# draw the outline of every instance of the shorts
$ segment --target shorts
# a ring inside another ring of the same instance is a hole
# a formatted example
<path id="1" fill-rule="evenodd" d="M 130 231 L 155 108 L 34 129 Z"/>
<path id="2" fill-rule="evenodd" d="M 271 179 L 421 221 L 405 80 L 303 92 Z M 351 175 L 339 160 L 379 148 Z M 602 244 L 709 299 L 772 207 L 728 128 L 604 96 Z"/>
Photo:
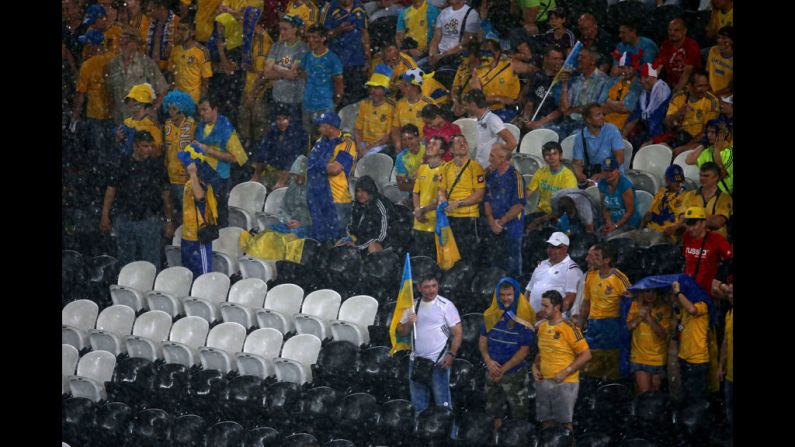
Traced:
<path id="1" fill-rule="evenodd" d="M 667 365 L 658 365 L 656 366 L 643 364 L 634 362 L 630 362 L 630 371 L 633 375 L 636 372 L 641 371 L 646 372 L 650 374 L 656 374 L 660 375 L 664 377 L 666 374 Z"/>
<path id="2" fill-rule="evenodd" d="M 528 416 L 529 406 L 528 384 L 527 382 L 528 376 L 526 367 L 520 369 L 502 378 L 499 382 L 494 382 L 488 375 L 488 371 L 486 371 L 486 379 L 485 388 L 486 398 L 485 413 L 496 418 L 502 418 L 505 414 L 505 405 L 507 401 L 512 419 L 521 420 L 527 420 Z"/>
<path id="3" fill-rule="evenodd" d="M 574 408 L 577 399 L 579 386 L 579 382 L 568 382 L 556 383 L 554 380 L 546 379 L 536 385 L 536 418 L 539 422 L 552 421 L 562 424 L 572 423 Z"/>

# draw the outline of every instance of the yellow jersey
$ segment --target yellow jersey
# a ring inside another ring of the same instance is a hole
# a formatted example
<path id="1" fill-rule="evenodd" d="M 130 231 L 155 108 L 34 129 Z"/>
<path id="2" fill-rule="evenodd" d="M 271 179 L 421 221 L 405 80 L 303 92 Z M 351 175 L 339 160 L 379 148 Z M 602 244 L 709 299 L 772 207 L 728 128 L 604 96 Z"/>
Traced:
<path id="1" fill-rule="evenodd" d="M 311 0 L 303 0 L 299 2 L 297 1 L 290 1 L 287 6 L 286 15 L 295 16 L 299 17 L 303 20 L 306 29 L 315 24 L 320 20 L 319 16 L 320 10 L 316 4 Z"/>
<path id="2" fill-rule="evenodd" d="M 705 201 L 699 189 L 685 192 L 682 199 L 682 206 L 678 213 L 683 214 L 690 207 L 701 207 L 705 208 L 705 213 L 707 217 L 718 215 L 724 216 L 727 220 L 733 215 L 733 204 L 732 197 L 728 194 L 723 192 L 719 189 L 709 200 Z M 718 229 L 713 231 L 721 235 L 726 238 L 728 234 L 726 225 Z"/>
<path id="3" fill-rule="evenodd" d="M 706 63 L 706 70 L 708 75 L 711 91 L 716 92 L 731 86 L 733 79 L 733 55 L 728 57 L 722 56 L 718 46 L 713 46 L 708 53 Z"/>
<path id="4" fill-rule="evenodd" d="M 352 197 L 349 189 L 348 178 L 345 172 L 341 172 L 334 176 L 329 176 L 329 183 L 334 203 L 352 203 Z M 354 140 L 348 134 L 344 134 L 342 142 L 336 145 L 331 160 L 335 160 L 337 156 L 340 152 L 345 152 L 349 153 L 353 161 L 356 162 L 356 149 Z"/>
<path id="5" fill-rule="evenodd" d="M 710 18 L 708 25 L 709 30 L 715 35 L 722 27 L 727 26 L 733 25 L 733 7 L 726 11 L 725 13 L 716 8 L 713 8 L 711 13 Z"/>
<path id="6" fill-rule="evenodd" d="M 682 329 L 680 336 L 680 343 L 678 357 L 690 363 L 699 364 L 709 362 L 709 353 L 707 344 L 708 336 L 708 323 L 709 317 L 707 304 L 703 302 L 699 302 L 694 304 L 697 311 L 697 315 L 692 315 L 682 309 L 680 318 Z"/>
<path id="7" fill-rule="evenodd" d="M 422 94 L 432 100 L 437 105 L 442 105 L 450 102 L 450 91 L 441 83 L 431 76 L 423 79 Z"/>
<path id="8" fill-rule="evenodd" d="M 371 143 L 380 139 L 386 135 L 389 135 L 393 127 L 395 104 L 393 100 L 386 98 L 385 102 L 380 105 L 376 106 L 370 98 L 361 101 L 359 110 L 355 124 L 355 129 L 362 133 L 363 140 L 367 143 Z"/>
<path id="9" fill-rule="evenodd" d="M 196 40 L 205 43 L 210 39 L 213 29 L 213 24 L 216 14 L 217 9 L 221 4 L 223 0 L 197 0 L 197 5 L 195 21 L 196 27 Z"/>
<path id="10" fill-rule="evenodd" d="M 631 284 L 625 274 L 616 268 L 605 278 L 602 278 L 598 271 L 590 271 L 586 274 L 583 300 L 590 302 L 590 308 L 589 319 L 594 320 L 609 318 L 616 318 L 620 316 L 620 300 L 622 295 L 624 295 Z"/>
<path id="11" fill-rule="evenodd" d="M 614 84 L 608 91 L 607 99 L 619 102 L 623 104 L 623 102 L 630 93 L 632 85 L 632 81 L 627 81 L 622 79 Z M 628 118 L 632 112 L 631 110 L 627 112 L 610 112 L 605 114 L 605 121 L 613 124 L 621 131 L 623 130 Z"/>
<path id="12" fill-rule="evenodd" d="M 632 331 L 630 362 L 654 366 L 661 366 L 666 364 L 668 348 L 668 337 L 660 338 L 654 331 L 651 325 L 643 321 Z M 671 327 L 672 317 L 672 310 L 670 306 L 666 305 L 661 305 L 650 309 L 651 317 L 668 333 Z M 627 318 L 627 322 L 633 320 L 638 315 L 640 307 L 637 300 L 633 300 Z"/>
<path id="13" fill-rule="evenodd" d="M 132 117 L 124 119 L 123 123 L 127 126 L 139 131 L 146 131 L 150 133 L 154 140 L 154 144 L 156 151 L 156 156 L 160 156 L 162 152 L 162 148 L 163 140 L 162 131 L 159 125 L 153 121 L 150 117 L 146 116 L 140 120 L 134 120 Z"/>
<path id="14" fill-rule="evenodd" d="M 406 28 L 405 36 L 413 38 L 418 44 L 417 49 L 423 53 L 427 52 L 429 42 L 428 33 L 428 27 L 432 27 L 434 23 L 428 23 L 427 12 L 428 1 L 427 0 L 417 9 L 413 4 L 404 10 L 403 16 Z"/>
<path id="15" fill-rule="evenodd" d="M 189 241 L 198 241 L 198 227 L 202 225 L 207 221 L 211 223 L 217 223 L 218 214 L 217 203 L 213 189 L 211 185 L 207 184 L 204 198 L 205 206 L 205 211 L 203 215 L 197 212 L 197 208 L 192 190 L 192 183 L 188 180 L 185 185 L 183 192 L 183 216 L 182 239 Z"/>
<path id="16" fill-rule="evenodd" d="M 425 207 L 437 199 L 437 195 L 439 186 L 439 180 L 441 175 L 443 164 L 433 167 L 426 163 L 418 168 L 413 189 L 413 193 L 419 195 L 419 202 L 421 207 Z M 425 213 L 426 222 L 420 222 L 415 217 L 414 222 L 413 229 L 419 231 L 433 232 L 435 230 L 436 218 L 436 212 L 435 207 Z"/>
<path id="17" fill-rule="evenodd" d="M 397 127 L 398 129 L 407 124 L 414 124 L 419 130 L 419 136 L 421 140 L 424 137 L 423 132 L 424 122 L 421 117 L 421 112 L 424 107 L 434 102 L 431 99 L 425 96 L 421 96 L 415 103 L 409 103 L 408 99 L 405 97 L 398 101 L 395 107 L 393 122 L 393 127 Z"/>
<path id="18" fill-rule="evenodd" d="M 79 75 L 76 86 L 76 92 L 86 94 L 86 117 L 99 120 L 106 120 L 111 118 L 109 106 L 110 99 L 105 80 L 106 68 L 113 55 L 107 53 L 94 56 L 84 61 L 80 68 Z"/>
<path id="19" fill-rule="evenodd" d="M 567 166 L 562 166 L 559 172 L 553 173 L 548 165 L 545 165 L 534 174 L 527 188 L 529 192 L 539 191 L 538 209 L 548 214 L 552 214 L 551 203 L 551 198 L 554 193 L 562 189 L 577 188 L 577 180 L 573 172 Z"/>
<path id="20" fill-rule="evenodd" d="M 164 128 L 165 158 L 165 163 L 169 178 L 171 184 L 182 185 L 189 179 L 184 166 L 177 156 L 177 153 L 182 150 L 193 141 L 196 130 L 196 121 L 191 117 L 186 117 L 178 127 L 171 119 L 167 119 Z"/>
<path id="21" fill-rule="evenodd" d="M 183 91 L 191 95 L 194 101 L 198 104 L 201 94 L 201 80 L 212 77 L 212 73 L 211 57 L 209 52 L 205 47 L 198 45 L 186 50 L 182 45 L 178 45 L 173 50 L 169 60 L 169 70 L 173 75 L 175 82 L 175 89 Z"/>
<path id="22" fill-rule="evenodd" d="M 726 369 L 726 380 L 733 382 L 733 309 L 730 309 L 727 313 L 725 319 L 725 327 L 724 336 L 726 339 L 727 356 Z"/>
<path id="23" fill-rule="evenodd" d="M 483 66 L 479 67 L 476 71 L 480 80 L 483 93 L 487 96 L 494 96 L 507 97 L 517 101 L 521 90 L 519 79 L 513 72 L 511 65 L 511 60 L 507 58 L 502 58 L 495 67 Z M 506 106 L 501 103 L 489 105 L 489 110 L 499 110 Z M 472 88 L 469 82 L 468 89 L 464 89 L 464 93 Z"/>
<path id="24" fill-rule="evenodd" d="M 699 136 L 703 134 L 705 124 L 709 121 L 718 117 L 720 112 L 719 103 L 718 99 L 711 93 L 707 91 L 706 96 L 697 101 L 688 103 L 691 108 L 684 116 L 681 121 L 680 128 L 693 137 Z M 685 93 L 679 93 L 672 98 L 666 116 L 674 115 L 680 108 L 684 106 L 689 95 Z"/>
<path id="25" fill-rule="evenodd" d="M 224 26 L 225 48 L 227 50 L 232 50 L 243 45 L 243 29 L 241 24 L 229 13 L 223 13 L 215 17 L 215 21 Z"/>
<path id="26" fill-rule="evenodd" d="M 581 331 L 568 320 L 564 320 L 556 324 L 552 324 L 547 320 L 542 320 L 537 327 L 538 348 L 540 357 L 540 370 L 544 379 L 552 379 L 572 363 L 578 355 L 589 348 L 587 343 Z M 564 379 L 564 382 L 579 383 L 579 371 L 577 370 Z"/>
<path id="27" fill-rule="evenodd" d="M 266 32 L 255 32 L 253 40 L 252 53 L 252 66 L 246 72 L 243 93 L 245 95 L 253 91 L 260 75 L 264 73 L 266 60 L 268 54 L 273 44 L 272 37 Z M 255 95 L 258 99 L 264 97 L 266 91 L 270 83 L 265 83 Z"/>
<path id="28" fill-rule="evenodd" d="M 461 173 L 468 162 L 464 162 L 460 167 L 455 164 L 454 160 L 450 160 L 442 165 L 439 179 L 439 188 L 443 188 L 447 193 L 448 202 L 453 202 L 466 199 L 477 189 L 485 189 L 485 173 L 481 165 L 471 158 L 465 172 Z M 446 210 L 447 217 L 480 217 L 478 204 L 471 204 L 473 205 L 459 207 L 453 210 Z M 460 179 L 453 190 L 452 194 L 449 192 L 459 174 L 461 172 Z"/>
<path id="29" fill-rule="evenodd" d="M 151 19 L 145 14 L 142 13 L 137 15 L 130 18 L 129 25 L 134 29 L 138 30 L 143 46 L 147 42 L 148 31 L 151 23 Z M 145 47 L 141 48 L 145 50 Z"/>
<path id="30" fill-rule="evenodd" d="M 459 97 L 464 95 L 463 94 L 472 89 L 469 85 L 473 66 L 470 62 L 469 58 L 465 58 L 458 67 L 455 74 L 452 86 L 452 91 L 457 93 Z"/>
<path id="31" fill-rule="evenodd" d="M 678 220 L 678 214 L 683 208 L 683 203 L 686 192 L 680 191 L 670 191 L 664 187 L 659 189 L 653 198 L 648 211 L 652 214 L 652 218 L 646 226 L 650 229 L 662 233 L 669 227 L 677 224 Z"/>
<path id="32" fill-rule="evenodd" d="M 120 55 L 120 37 L 123 30 L 122 26 L 117 23 L 113 23 L 104 33 L 105 43 L 106 47 L 106 51 L 115 55 Z"/>
<path id="33" fill-rule="evenodd" d="M 390 92 L 393 97 L 399 92 L 399 77 L 403 74 L 412 69 L 418 68 L 414 59 L 407 53 L 403 52 L 399 52 L 398 64 L 394 67 L 389 67 L 393 69 L 390 81 Z M 370 66 L 370 74 L 371 76 L 377 64 L 385 63 L 381 54 L 379 53 L 378 55 L 372 58 Z"/>

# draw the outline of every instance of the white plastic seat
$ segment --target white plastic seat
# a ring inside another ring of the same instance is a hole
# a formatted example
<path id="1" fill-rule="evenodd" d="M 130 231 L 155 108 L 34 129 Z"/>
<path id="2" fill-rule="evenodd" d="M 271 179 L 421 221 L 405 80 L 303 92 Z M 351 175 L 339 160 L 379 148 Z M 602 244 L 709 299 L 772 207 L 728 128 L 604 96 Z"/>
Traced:
<path id="1" fill-rule="evenodd" d="M 279 222 L 278 217 L 279 212 L 283 205 L 284 197 L 287 191 L 288 187 L 284 187 L 271 191 L 266 197 L 263 211 L 255 213 L 260 231 L 266 231 L 269 227 L 271 225 Z"/>
<path id="2" fill-rule="evenodd" d="M 585 191 L 591 198 L 593 203 L 596 203 L 600 204 L 600 209 L 601 207 L 601 196 L 600 191 L 599 191 L 597 186 L 589 186 L 589 187 L 585 189 Z"/>
<path id="3" fill-rule="evenodd" d="M 360 101 L 352 104 L 347 105 L 341 109 L 340 108 L 339 115 L 341 121 L 340 129 L 348 132 L 353 133 L 357 116 L 359 111 L 360 105 Z"/>
<path id="4" fill-rule="evenodd" d="M 641 170 L 633 169 L 626 171 L 626 177 L 632 182 L 634 189 L 648 192 L 654 195 L 661 185 L 658 182 L 658 180 L 654 174 Z"/>
<path id="5" fill-rule="evenodd" d="M 341 302 L 341 295 L 336 291 L 329 289 L 322 289 L 312 292 L 306 296 L 302 306 L 301 312 L 294 315 L 297 334 L 303 334 L 310 333 L 315 335 L 322 340 L 330 336 L 330 332 L 328 328 L 329 322 L 335 319 L 338 313 Z"/>
<path id="6" fill-rule="evenodd" d="M 468 145 L 469 153 L 470 158 L 474 159 L 477 147 L 477 120 L 474 118 L 461 118 L 453 122 L 461 128 L 462 134 L 466 137 Z"/>
<path id="7" fill-rule="evenodd" d="M 235 356 L 239 375 L 250 375 L 259 377 L 263 379 L 275 376 L 275 368 L 273 364 L 273 360 L 278 357 L 282 348 L 283 334 L 276 329 L 272 328 L 261 328 L 249 334 L 245 341 L 242 352 L 235 353 Z"/>
<path id="8" fill-rule="evenodd" d="M 260 259 L 250 256 L 240 256 L 238 261 L 242 278 L 258 278 L 266 282 L 277 279 L 276 261 Z"/>
<path id="9" fill-rule="evenodd" d="M 531 195 L 526 195 L 525 215 L 535 212 L 537 209 L 540 198 L 540 191 L 537 190 L 530 194 Z M 532 175 L 524 175 L 523 177 L 525 181 L 525 186 L 529 185 L 532 179 Z"/>
<path id="10" fill-rule="evenodd" d="M 295 327 L 293 315 L 300 311 L 304 297 L 304 292 L 302 288 L 295 284 L 280 284 L 269 290 L 266 296 L 263 309 L 257 309 L 255 313 L 259 327 L 264 328 L 269 327 L 274 328 L 285 334 L 294 330 Z"/>
<path id="11" fill-rule="evenodd" d="M 686 158 L 695 150 L 689 150 L 679 154 L 674 158 L 673 163 L 678 165 L 683 168 L 685 178 L 693 181 L 698 185 L 700 182 L 700 168 L 696 165 L 690 165 L 685 162 Z"/>
<path id="12" fill-rule="evenodd" d="M 363 158 L 357 161 L 354 175 L 356 178 L 360 178 L 366 175 L 371 177 L 377 184 L 382 186 L 388 183 L 394 163 L 393 159 L 387 155 L 382 153 L 374 153 Z"/>
<path id="13" fill-rule="evenodd" d="M 228 297 L 228 301 L 220 304 L 220 309 L 223 321 L 228 322 L 236 322 L 247 328 L 254 326 L 256 321 L 254 315 L 254 310 L 262 307 L 267 291 L 267 284 L 262 280 L 258 278 L 248 278 L 237 282 L 231 287 Z"/>
<path id="14" fill-rule="evenodd" d="M 213 258 L 212 263 L 213 271 L 223 273 L 228 276 L 232 276 L 239 271 L 238 258 L 243 254 L 240 245 L 240 236 L 244 229 L 237 227 L 228 227 L 219 229 L 219 238 L 212 242 Z"/>
<path id="15" fill-rule="evenodd" d="M 519 146 L 519 153 L 534 155 L 542 159 L 543 160 L 542 148 L 544 144 L 550 141 L 559 141 L 559 137 L 557 133 L 549 129 L 539 128 L 541 129 L 535 129 L 528 133 L 523 137 Z"/>
<path id="16" fill-rule="evenodd" d="M 135 313 L 130 307 L 123 305 L 113 305 L 104 309 L 99 315 L 97 319 L 95 329 L 88 329 L 89 340 L 93 351 L 102 350 L 110 352 L 116 356 L 126 351 L 126 347 L 123 341 L 123 336 L 130 335 L 135 319 Z"/>
<path id="17" fill-rule="evenodd" d="M 398 185 L 393 183 L 388 183 L 390 184 L 383 185 L 383 190 L 382 195 L 392 202 L 396 204 L 405 199 L 409 198 L 409 193 L 405 191 L 401 191 Z"/>
<path id="18" fill-rule="evenodd" d="M 155 281 L 153 290 L 146 293 L 146 299 L 149 309 L 154 310 L 161 310 L 174 317 L 183 312 L 182 299 L 189 295 L 192 281 L 193 281 L 193 273 L 188 269 L 184 267 L 169 267 L 158 274 Z"/>
<path id="19" fill-rule="evenodd" d="M 172 241 L 172 244 L 165 246 L 165 252 L 167 264 L 170 267 L 181 266 L 181 247 L 182 225 L 180 225 L 175 231 Z"/>
<path id="20" fill-rule="evenodd" d="M 560 142 L 563 153 L 562 158 L 563 160 L 572 161 L 573 159 L 573 150 L 574 144 L 577 134 L 575 133 L 565 138 Z"/>
<path id="21" fill-rule="evenodd" d="M 182 233 L 183 225 L 179 225 L 176 229 L 174 235 L 172 239 L 172 245 L 177 247 L 181 247 Z"/>
<path id="22" fill-rule="evenodd" d="M 672 151 L 667 145 L 661 144 L 652 144 L 639 149 L 632 163 L 632 168 L 638 170 L 649 172 L 655 176 L 659 185 L 663 185 L 664 175 L 665 171 L 671 163 L 672 159 Z"/>
<path id="23" fill-rule="evenodd" d="M 208 321 L 199 317 L 189 316 L 177 320 L 172 326 L 169 340 L 161 342 L 161 345 L 163 357 L 166 363 L 180 364 L 189 367 L 199 364 L 199 356 L 196 350 L 205 344 L 209 330 L 209 325 Z"/>
<path id="24" fill-rule="evenodd" d="M 349 298 L 343 302 L 339 310 L 338 319 L 334 320 L 329 323 L 333 340 L 343 340 L 352 342 L 357 346 L 369 344 L 370 341 L 368 327 L 374 324 L 375 319 L 378 309 L 378 301 L 373 297 L 366 295 L 358 295 Z"/>
<path id="25" fill-rule="evenodd" d="M 153 361 L 162 357 L 161 343 L 168 339 L 172 324 L 172 318 L 168 313 L 158 310 L 151 310 L 139 316 L 135 321 L 131 335 L 124 337 L 124 341 L 129 357 L 134 358 L 143 358 Z"/>
<path id="26" fill-rule="evenodd" d="M 217 272 L 208 272 L 198 277 L 194 282 L 192 287 L 190 296 L 183 299 L 183 305 L 185 310 L 185 314 L 189 316 L 198 316 L 210 322 L 218 321 L 220 317 L 219 304 L 226 301 L 226 299 L 230 284 L 230 279 L 227 275 Z"/>
<path id="27" fill-rule="evenodd" d="M 296 383 L 300 385 L 313 382 L 311 366 L 316 363 L 321 347 L 321 340 L 313 334 L 299 334 L 287 340 L 282 349 L 281 357 L 274 359 L 274 363 L 277 380 Z"/>
<path id="28" fill-rule="evenodd" d="M 631 168 L 631 164 L 633 153 L 633 145 L 627 139 L 623 139 L 624 145 L 624 160 L 623 164 L 624 172 L 626 172 Z"/>
<path id="29" fill-rule="evenodd" d="M 156 273 L 156 267 L 151 263 L 147 261 L 134 261 L 124 266 L 120 271 L 117 283 L 110 286 L 110 290 L 111 298 L 114 304 L 127 305 L 137 312 L 145 307 L 144 294 L 152 289 Z"/>
<path id="30" fill-rule="evenodd" d="M 514 137 L 518 145 L 520 141 L 521 129 L 520 131 L 519 127 L 511 123 L 505 122 L 504 124 L 505 126 Z"/>
<path id="31" fill-rule="evenodd" d="M 646 191 L 642 190 L 636 190 L 636 197 L 637 201 L 636 206 L 641 217 L 645 216 L 649 209 L 653 199 L 653 195 Z"/>
<path id="32" fill-rule="evenodd" d="M 75 375 L 76 369 L 79 359 L 79 355 L 78 351 L 74 346 L 67 344 L 62 344 L 62 393 L 68 393 L 68 377 L 74 375 Z"/>
<path id="33" fill-rule="evenodd" d="M 246 328 L 238 323 L 232 322 L 226 322 L 215 326 L 208 334 L 206 345 L 198 348 L 198 350 L 203 368 L 218 370 L 226 374 L 238 367 L 234 359 L 234 353 L 242 351 L 244 342 L 246 338 Z"/>
<path id="34" fill-rule="evenodd" d="M 62 343 L 72 345 L 79 351 L 83 349 L 87 346 L 89 341 L 87 331 L 95 327 L 96 322 L 99 310 L 97 304 L 91 300 L 81 299 L 69 303 L 62 309 Z"/>
<path id="35" fill-rule="evenodd" d="M 105 383 L 111 381 L 116 362 L 116 358 L 112 353 L 100 350 L 87 353 L 79 361 L 76 374 L 68 378 L 70 394 L 74 397 L 81 397 L 90 399 L 94 402 L 98 402 L 107 398 L 105 387 Z"/>
<path id="36" fill-rule="evenodd" d="M 230 192 L 228 201 L 229 215 L 229 227 L 238 227 L 250 230 L 257 227 L 256 213 L 262 211 L 267 193 L 267 189 L 262 183 L 249 181 L 236 185 Z"/>
<path id="37" fill-rule="evenodd" d="M 538 157 L 534 155 L 518 153 L 513 153 L 511 159 L 511 163 L 522 175 L 533 174 L 539 169 L 547 164 Z"/>

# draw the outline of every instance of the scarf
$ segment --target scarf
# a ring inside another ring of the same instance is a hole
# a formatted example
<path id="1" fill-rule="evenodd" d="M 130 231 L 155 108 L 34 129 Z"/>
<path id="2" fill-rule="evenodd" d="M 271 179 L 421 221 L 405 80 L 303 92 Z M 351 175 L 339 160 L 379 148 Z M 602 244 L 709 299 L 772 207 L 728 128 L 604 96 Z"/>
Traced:
<path id="1" fill-rule="evenodd" d="M 159 44 L 160 48 L 160 61 L 168 61 L 167 46 L 170 41 L 174 31 L 174 22 L 175 16 L 172 10 L 169 13 L 164 25 Z M 154 45 L 155 45 L 154 36 L 158 25 L 156 22 L 152 22 L 149 26 L 147 33 L 147 54 L 150 58 L 153 57 Z"/>
<path id="2" fill-rule="evenodd" d="M 243 47 L 242 64 L 244 69 L 250 71 L 253 64 L 252 59 L 252 53 L 255 31 L 255 26 L 259 19 L 262 13 L 262 10 L 250 6 L 245 8 L 243 20 Z"/>
<path id="3" fill-rule="evenodd" d="M 666 101 L 670 97 L 671 91 L 669 86 L 663 80 L 658 80 L 654 85 L 650 93 L 650 94 L 644 90 L 641 94 L 639 100 L 639 104 L 641 111 L 641 118 L 644 120 L 648 120 L 652 113 Z"/>

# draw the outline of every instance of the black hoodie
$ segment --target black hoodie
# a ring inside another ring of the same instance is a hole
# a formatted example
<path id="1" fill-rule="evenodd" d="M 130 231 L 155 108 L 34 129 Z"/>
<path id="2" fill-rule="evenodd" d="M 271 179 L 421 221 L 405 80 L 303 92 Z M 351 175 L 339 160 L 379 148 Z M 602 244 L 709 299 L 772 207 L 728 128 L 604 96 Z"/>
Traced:
<path id="1" fill-rule="evenodd" d="M 379 193 L 375 181 L 369 176 L 362 176 L 356 183 L 356 189 L 362 189 L 370 194 L 371 200 L 364 205 L 354 200 L 351 221 L 348 227 L 349 235 L 356 237 L 356 247 L 361 250 L 367 249 L 374 242 L 378 242 L 385 248 L 390 244 L 389 232 L 389 224 L 394 222 L 395 212 L 392 203 Z"/>

